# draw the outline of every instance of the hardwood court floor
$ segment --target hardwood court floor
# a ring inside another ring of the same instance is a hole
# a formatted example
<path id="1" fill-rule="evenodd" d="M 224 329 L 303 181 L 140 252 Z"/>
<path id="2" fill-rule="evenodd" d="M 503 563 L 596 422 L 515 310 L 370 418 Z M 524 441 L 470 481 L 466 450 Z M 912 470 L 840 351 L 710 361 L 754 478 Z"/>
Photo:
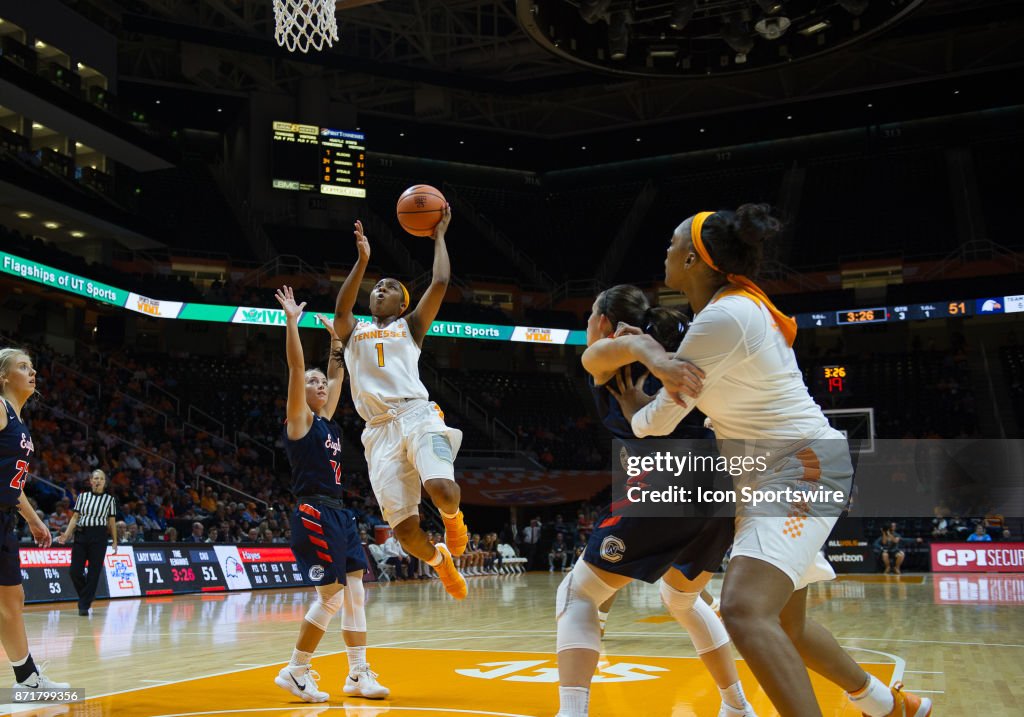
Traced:
<path id="1" fill-rule="evenodd" d="M 288 717 L 345 715 L 361 717 L 477 715 L 551 717 L 557 708 L 553 612 L 554 591 L 562 576 L 538 573 L 520 576 L 470 578 L 470 597 L 460 604 L 448 598 L 437 581 L 376 586 L 368 588 L 369 660 L 393 695 L 386 703 L 344 697 L 340 687 L 348 666 L 339 632 L 332 627 L 313 663 L 322 676 L 320 687 L 333 694 L 327 705 L 305 705 L 272 684 L 273 676 L 288 659 L 312 591 L 303 589 L 97 602 L 91 618 L 78 617 L 73 603 L 27 608 L 26 617 L 33 654 L 53 677 L 85 689 L 90 698 L 85 704 L 17 710 L 19 716 L 147 717 L 202 714 Z M 848 578 L 812 587 L 812 614 L 831 629 L 865 667 L 885 681 L 896 678 L 934 698 L 936 716 L 983 712 L 990 715 L 1019 715 L 1024 694 L 1020 678 L 1024 652 L 1024 576 L 925 576 Z M 718 696 L 681 629 L 665 619 L 655 586 L 631 585 L 612 610 L 599 678 L 594 686 L 591 712 L 593 716 L 656 715 L 715 717 Z M 825 716 L 857 716 L 838 689 L 815 677 L 814 684 Z M 739 667 L 744 686 L 761 717 L 775 714 L 743 663 Z M 0 704 L 0 714 L 10 714 L 13 708 Z"/>

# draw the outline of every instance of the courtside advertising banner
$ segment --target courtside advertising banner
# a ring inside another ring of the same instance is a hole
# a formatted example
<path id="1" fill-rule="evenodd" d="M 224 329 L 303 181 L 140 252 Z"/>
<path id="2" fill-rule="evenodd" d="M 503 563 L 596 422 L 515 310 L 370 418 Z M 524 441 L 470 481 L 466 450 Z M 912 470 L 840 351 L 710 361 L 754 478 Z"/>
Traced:
<path id="1" fill-rule="evenodd" d="M 129 597 L 141 595 L 140 582 L 133 547 L 129 546 L 119 546 L 117 553 L 113 552 L 112 546 L 107 546 L 104 562 L 110 597 Z"/>
<path id="2" fill-rule="evenodd" d="M 957 542 L 959 543 L 932 543 L 931 548 L 931 568 L 933 572 L 982 572 L 1005 573 L 1024 573 L 1024 543 Z"/>
<path id="3" fill-rule="evenodd" d="M 215 551 L 229 590 L 252 590 L 252 585 L 244 567 L 237 545 L 216 545 Z"/>

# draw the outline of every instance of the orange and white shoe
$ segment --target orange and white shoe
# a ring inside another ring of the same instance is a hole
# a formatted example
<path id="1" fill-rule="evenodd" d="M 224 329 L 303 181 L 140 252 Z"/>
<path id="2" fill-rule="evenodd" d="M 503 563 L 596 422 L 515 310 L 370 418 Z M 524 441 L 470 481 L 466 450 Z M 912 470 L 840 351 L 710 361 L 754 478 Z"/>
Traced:
<path id="1" fill-rule="evenodd" d="M 468 541 L 468 530 L 465 524 L 462 511 L 460 509 L 455 517 L 450 519 L 442 516 L 443 522 L 445 526 L 445 538 L 444 543 L 453 557 L 458 557 L 464 554 Z"/>
<path id="2" fill-rule="evenodd" d="M 468 590 L 466 581 L 456 568 L 452 559 L 451 553 L 446 545 L 439 542 L 436 547 L 442 556 L 442 562 L 434 568 L 446 591 L 455 599 L 462 600 L 467 596 Z"/>
<path id="3" fill-rule="evenodd" d="M 902 682 L 897 682 L 890 688 L 894 701 L 894 708 L 885 717 L 929 717 L 932 713 L 932 701 L 928 698 L 923 698 L 911 693 L 903 691 L 903 686 Z M 870 717 L 868 714 L 862 717 Z"/>

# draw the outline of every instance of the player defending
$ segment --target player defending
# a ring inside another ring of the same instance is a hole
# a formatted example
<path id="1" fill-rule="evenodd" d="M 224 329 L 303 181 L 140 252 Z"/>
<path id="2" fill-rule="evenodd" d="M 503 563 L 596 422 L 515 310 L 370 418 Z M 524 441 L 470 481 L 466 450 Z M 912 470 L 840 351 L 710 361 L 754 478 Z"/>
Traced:
<path id="1" fill-rule="evenodd" d="M 379 683 L 366 661 L 366 636 L 365 595 L 362 576 L 367 567 L 354 520 L 342 503 L 341 466 L 341 434 L 333 419 L 343 384 L 343 368 L 339 360 L 340 343 L 326 317 L 317 316 L 332 335 L 332 351 L 326 375 L 318 369 L 306 369 L 297 325 L 305 304 L 296 305 L 291 287 L 285 286 L 275 294 L 286 315 L 286 350 L 289 372 L 286 410 L 285 445 L 293 476 L 292 490 L 296 498 L 296 507 L 291 517 L 291 546 L 299 564 L 316 588 L 318 598 L 305 615 L 290 663 L 279 672 L 274 683 L 307 702 L 325 702 L 330 695 L 318 689 L 318 676 L 311 667 L 311 659 L 336 612 L 342 611 L 342 630 L 349 661 L 349 673 L 343 689 L 344 694 L 382 700 L 390 691 Z"/>
<path id="2" fill-rule="evenodd" d="M 441 306 L 450 278 L 450 265 L 444 237 L 452 214 L 447 208 L 432 237 L 435 243 L 432 281 L 413 311 L 403 317 L 410 304 L 409 292 L 399 280 L 382 277 L 370 293 L 371 322 L 357 322 L 352 312 L 371 252 L 361 222 L 354 223 L 358 259 L 338 294 L 333 328 L 345 346 L 344 358 L 350 372 L 353 401 L 357 412 L 367 423 L 362 435 L 371 484 L 382 512 L 406 552 L 433 566 L 449 594 L 460 600 L 467 595 L 467 585 L 451 558 L 462 555 L 469 539 L 460 506 L 460 489 L 454 478 L 453 460 L 461 443 L 462 432 L 445 426 L 440 408 L 428 399 L 428 394 L 418 375 L 418 363 L 422 342 Z M 420 482 L 441 514 L 445 525 L 445 542 L 433 546 L 419 524 Z"/>

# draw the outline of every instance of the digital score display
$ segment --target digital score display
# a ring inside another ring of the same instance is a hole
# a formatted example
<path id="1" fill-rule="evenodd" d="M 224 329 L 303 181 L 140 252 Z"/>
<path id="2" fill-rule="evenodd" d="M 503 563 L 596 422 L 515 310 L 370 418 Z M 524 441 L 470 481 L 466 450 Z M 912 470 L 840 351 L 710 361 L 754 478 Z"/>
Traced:
<path id="1" fill-rule="evenodd" d="M 845 393 L 846 389 L 847 370 L 846 366 L 837 365 L 833 366 L 826 366 L 822 367 L 823 378 L 828 392 L 840 394 Z"/>
<path id="2" fill-rule="evenodd" d="M 228 590 L 227 583 L 218 561 L 218 557 L 213 547 L 200 546 L 195 548 L 184 547 L 147 549 L 139 546 L 134 551 L 142 596 L 147 596 L 188 592 L 219 592 Z"/>
<path id="3" fill-rule="evenodd" d="M 272 186 L 278 189 L 313 192 L 327 195 L 360 198 L 366 198 L 366 158 L 365 135 L 361 133 L 287 122 L 275 121 L 273 125 L 271 164 Z"/>
<path id="4" fill-rule="evenodd" d="M 976 302 L 963 300 L 941 302 L 849 309 L 837 311 L 825 311 L 796 315 L 799 328 L 811 328 L 908 321 L 973 316 L 979 313 L 995 313 L 990 310 L 976 312 Z"/>
<path id="5" fill-rule="evenodd" d="M 242 564 L 254 589 L 259 588 L 285 587 L 309 584 L 302 572 L 290 548 L 280 547 L 255 547 L 249 548 L 240 546 L 238 549 Z"/>

